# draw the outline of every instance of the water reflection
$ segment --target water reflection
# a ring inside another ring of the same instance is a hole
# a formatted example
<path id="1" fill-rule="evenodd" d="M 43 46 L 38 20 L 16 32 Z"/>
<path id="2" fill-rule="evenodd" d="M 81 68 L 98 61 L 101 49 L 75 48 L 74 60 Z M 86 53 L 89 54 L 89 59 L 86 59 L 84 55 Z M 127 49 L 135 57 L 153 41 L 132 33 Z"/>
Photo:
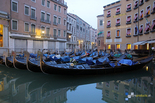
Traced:
<path id="1" fill-rule="evenodd" d="M 144 67 L 144 69 L 130 72 L 126 72 L 117 74 L 102 75 L 98 76 L 97 75 L 93 76 L 65 76 L 51 75 L 47 75 L 40 73 L 34 73 L 24 70 L 17 70 L 13 68 L 8 68 L 4 66 L 0 66 L 0 102 L 15 103 L 63 103 L 67 102 L 67 91 L 76 91 L 76 90 L 79 85 L 83 85 L 87 84 L 96 83 L 96 88 L 102 90 L 102 100 L 108 102 L 112 103 L 116 102 L 121 103 L 135 103 L 139 102 L 150 103 L 154 103 L 155 87 L 155 77 L 154 79 L 152 75 L 153 74 L 155 70 L 154 71 L 155 64 L 153 63 L 152 63 L 148 65 L 148 71 L 146 71 Z M 132 97 L 127 101 L 125 101 L 126 96 L 125 93 L 131 94 L 132 91 L 133 93 L 137 95 L 142 94 L 151 95 L 151 97 L 149 98 Z"/>

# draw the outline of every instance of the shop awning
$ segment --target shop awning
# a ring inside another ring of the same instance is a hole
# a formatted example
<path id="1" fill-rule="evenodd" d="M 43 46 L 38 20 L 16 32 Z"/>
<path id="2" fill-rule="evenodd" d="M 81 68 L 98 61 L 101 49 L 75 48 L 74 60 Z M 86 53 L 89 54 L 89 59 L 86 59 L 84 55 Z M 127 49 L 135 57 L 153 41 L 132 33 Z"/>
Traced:
<path id="1" fill-rule="evenodd" d="M 143 41 L 140 41 L 132 44 L 135 45 L 145 45 L 147 43 L 152 44 L 150 43 L 155 43 L 155 40 L 147 40 Z"/>
<path id="2" fill-rule="evenodd" d="M 138 41 L 140 42 L 133 43 L 133 45 L 145 45 L 146 41 Z"/>

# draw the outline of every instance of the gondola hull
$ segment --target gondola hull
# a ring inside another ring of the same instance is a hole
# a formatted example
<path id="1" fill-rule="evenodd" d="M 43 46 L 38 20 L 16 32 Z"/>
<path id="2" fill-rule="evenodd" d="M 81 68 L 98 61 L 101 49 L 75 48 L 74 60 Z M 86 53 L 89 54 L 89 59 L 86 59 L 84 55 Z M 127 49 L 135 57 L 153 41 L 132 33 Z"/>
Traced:
<path id="1" fill-rule="evenodd" d="M 26 60 L 22 59 L 21 60 L 21 61 L 16 59 L 15 57 L 13 60 L 13 62 L 14 68 L 19 69 L 26 70 L 27 69 L 26 64 Z M 22 63 L 22 61 L 23 61 L 23 62 Z"/>
<path id="2" fill-rule="evenodd" d="M 150 56 L 144 60 L 146 61 L 139 64 L 137 64 L 130 66 L 126 65 L 114 67 L 115 68 L 111 67 L 99 67 L 99 68 L 97 67 L 93 68 L 86 64 L 80 65 L 79 65 L 75 68 L 73 68 L 67 64 L 61 65 L 50 65 L 45 62 L 41 60 L 40 64 L 42 72 L 46 74 L 53 74 L 68 75 L 95 75 L 113 73 L 127 71 L 129 71 L 143 68 L 146 64 L 147 64 L 152 60 L 153 56 Z"/>
<path id="3" fill-rule="evenodd" d="M 13 63 L 13 59 L 10 57 L 6 57 L 5 55 L 5 65 L 10 68 L 14 68 Z"/>
<path id="4" fill-rule="evenodd" d="M 29 60 L 27 60 L 27 69 L 32 72 L 41 72 L 40 65 L 41 64 L 38 65 L 34 63 Z"/>

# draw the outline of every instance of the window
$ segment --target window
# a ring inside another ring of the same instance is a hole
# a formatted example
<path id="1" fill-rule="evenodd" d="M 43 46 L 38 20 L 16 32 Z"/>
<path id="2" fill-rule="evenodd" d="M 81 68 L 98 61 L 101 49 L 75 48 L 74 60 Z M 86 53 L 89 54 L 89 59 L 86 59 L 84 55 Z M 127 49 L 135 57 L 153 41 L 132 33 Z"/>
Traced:
<path id="1" fill-rule="evenodd" d="M 44 35 L 45 33 L 45 27 L 42 26 L 41 29 L 41 34 Z"/>
<path id="2" fill-rule="evenodd" d="M 66 37 L 66 31 L 64 31 L 64 37 Z"/>
<path id="3" fill-rule="evenodd" d="M 35 18 L 35 17 L 36 13 L 35 15 L 36 9 L 35 8 L 31 8 L 31 18 Z"/>
<path id="4" fill-rule="evenodd" d="M 41 20 L 44 21 L 45 19 L 45 12 L 41 12 Z"/>
<path id="5" fill-rule="evenodd" d="M 128 4 L 127 7 L 127 12 L 130 11 L 131 11 L 131 4 Z"/>
<path id="6" fill-rule="evenodd" d="M 131 16 L 127 16 L 127 23 L 131 23 Z"/>
<path id="7" fill-rule="evenodd" d="M 66 25 L 66 20 L 64 18 L 64 25 Z"/>
<path id="8" fill-rule="evenodd" d="M 111 21 L 107 21 L 107 27 L 110 27 L 111 25 Z"/>
<path id="9" fill-rule="evenodd" d="M 111 45 L 109 43 L 107 46 L 108 48 L 106 49 L 111 49 Z"/>
<path id="10" fill-rule="evenodd" d="M 138 49 L 138 45 L 134 45 L 134 49 L 137 50 Z"/>
<path id="11" fill-rule="evenodd" d="M 18 30 L 17 25 L 18 21 L 17 23 L 17 20 L 12 20 L 12 29 L 14 30 Z"/>
<path id="12" fill-rule="evenodd" d="M 116 44 L 116 49 L 120 49 L 120 44 Z"/>
<path id="13" fill-rule="evenodd" d="M 13 0 L 12 1 L 12 11 L 17 12 L 18 12 L 18 2 Z"/>
<path id="14" fill-rule="evenodd" d="M 140 12 L 140 19 L 142 19 L 144 14 L 143 15 L 144 11 L 142 9 Z"/>
<path id="15" fill-rule="evenodd" d="M 151 13 L 155 12 L 155 1 L 154 1 L 152 10 L 153 12 Z"/>
<path id="16" fill-rule="evenodd" d="M 58 24 L 61 24 L 61 18 L 58 18 Z"/>
<path id="17" fill-rule="evenodd" d="M 25 23 L 25 32 L 29 32 L 29 23 Z"/>
<path id="18" fill-rule="evenodd" d="M 36 2 L 36 0 L 32 0 L 30 1 Z"/>
<path id="19" fill-rule="evenodd" d="M 134 5 L 135 9 L 138 7 L 138 1 L 135 1 Z"/>
<path id="20" fill-rule="evenodd" d="M 75 26 L 77 27 L 77 30 L 79 30 L 79 25 Z"/>
<path id="21" fill-rule="evenodd" d="M 138 28 L 136 26 L 134 29 L 134 35 L 138 35 Z"/>
<path id="22" fill-rule="evenodd" d="M 54 5 L 54 9 L 56 12 L 57 8 L 57 5 L 55 3 Z"/>
<path id="23" fill-rule="evenodd" d="M 143 4 L 144 0 L 140 0 L 140 6 Z"/>
<path id="24" fill-rule="evenodd" d="M 120 14 L 120 8 L 117 8 L 116 11 L 116 15 Z"/>
<path id="25" fill-rule="evenodd" d="M 50 1 L 47 1 L 47 7 L 50 8 Z"/>
<path id="26" fill-rule="evenodd" d="M 116 19 L 116 26 L 119 26 L 120 24 L 120 19 L 118 19 L 120 18 Z"/>
<path id="27" fill-rule="evenodd" d="M 50 28 L 46 28 L 46 35 L 49 36 L 50 34 Z"/>
<path id="28" fill-rule="evenodd" d="M 50 14 L 47 14 L 47 21 L 49 24 L 50 20 Z"/>
<path id="29" fill-rule="evenodd" d="M 31 24 L 31 33 L 35 34 L 35 25 L 33 24 Z"/>
<path id="30" fill-rule="evenodd" d="M 131 28 L 128 28 L 127 31 L 127 36 L 131 36 Z"/>
<path id="31" fill-rule="evenodd" d="M 100 26 L 103 26 L 103 20 L 100 20 Z"/>
<path id="32" fill-rule="evenodd" d="M 57 23 L 57 18 L 58 17 L 54 16 L 54 23 Z"/>
<path id="33" fill-rule="evenodd" d="M 146 23 L 145 32 L 149 32 L 150 28 L 150 23 L 148 23 L 150 22 Z"/>
<path id="34" fill-rule="evenodd" d="M 100 46 L 100 39 L 98 42 L 98 46 Z"/>
<path id="35" fill-rule="evenodd" d="M 29 17 L 29 6 L 25 5 L 24 11 L 25 9 L 25 15 L 28 15 Z"/>
<path id="36" fill-rule="evenodd" d="M 45 0 L 42 0 L 42 5 L 45 6 Z"/>
<path id="37" fill-rule="evenodd" d="M 66 9 L 64 9 L 64 13 L 66 16 Z"/>
<path id="38" fill-rule="evenodd" d="M 152 21 L 152 25 L 150 29 L 153 30 L 155 30 L 155 19 Z"/>
<path id="39" fill-rule="evenodd" d="M 127 45 L 126 49 L 129 50 L 131 49 L 131 44 L 127 44 Z"/>
<path id="40" fill-rule="evenodd" d="M 3 26 L 4 25 L 0 24 L 0 47 L 3 47 Z"/>
<path id="41" fill-rule="evenodd" d="M 58 11 L 61 12 L 61 7 L 60 5 Z"/>
<path id="42" fill-rule="evenodd" d="M 147 6 L 146 11 L 145 15 L 146 13 L 146 17 L 148 15 L 150 15 L 150 6 Z"/>
<path id="43" fill-rule="evenodd" d="M 116 30 L 116 37 L 120 37 L 120 30 Z"/>
<path id="44" fill-rule="evenodd" d="M 54 29 L 54 36 L 56 36 L 56 31 L 58 30 Z"/>
<path id="45" fill-rule="evenodd" d="M 59 29 L 58 32 L 58 36 L 61 36 L 61 33 L 60 35 L 61 31 Z"/>
<path id="46" fill-rule="evenodd" d="M 138 21 L 138 14 L 137 12 L 134 16 L 134 20 L 135 22 Z"/>
<path id="47" fill-rule="evenodd" d="M 139 33 L 142 34 L 143 32 L 143 25 L 140 25 Z"/>
<path id="48" fill-rule="evenodd" d="M 109 11 L 107 11 L 107 16 L 110 16 L 111 12 Z"/>
<path id="49" fill-rule="evenodd" d="M 110 31 L 107 32 L 107 37 L 110 38 Z"/>

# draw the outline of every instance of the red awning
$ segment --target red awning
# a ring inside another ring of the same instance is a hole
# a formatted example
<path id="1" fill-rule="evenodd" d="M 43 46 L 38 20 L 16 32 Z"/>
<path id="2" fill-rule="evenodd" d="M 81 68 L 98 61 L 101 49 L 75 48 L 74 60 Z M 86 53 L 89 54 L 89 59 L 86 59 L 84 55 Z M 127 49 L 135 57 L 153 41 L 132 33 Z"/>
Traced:
<path id="1" fill-rule="evenodd" d="M 143 28 L 142 26 L 139 31 L 140 33 L 143 29 Z"/>
<path id="2" fill-rule="evenodd" d="M 138 18 L 137 17 L 139 16 L 135 15 L 134 20 Z"/>
<path id="3" fill-rule="evenodd" d="M 130 29 L 127 29 L 127 35 L 129 35 L 131 31 Z"/>
<path id="4" fill-rule="evenodd" d="M 110 37 L 110 32 L 108 32 L 107 37 Z"/>
<path id="5" fill-rule="evenodd" d="M 132 6 L 130 5 L 128 5 L 127 8 L 128 9 Z"/>
<path id="6" fill-rule="evenodd" d="M 148 24 L 145 29 L 146 32 L 150 27 Z"/>

